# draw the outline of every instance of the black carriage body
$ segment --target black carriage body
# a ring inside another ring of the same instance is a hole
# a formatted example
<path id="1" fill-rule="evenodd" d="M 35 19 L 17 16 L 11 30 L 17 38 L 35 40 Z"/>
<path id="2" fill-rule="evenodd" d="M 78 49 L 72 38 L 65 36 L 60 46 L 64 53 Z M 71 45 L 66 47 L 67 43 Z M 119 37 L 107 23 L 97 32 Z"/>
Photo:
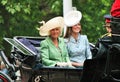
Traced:
<path id="1" fill-rule="evenodd" d="M 23 76 L 22 80 L 24 81 L 31 82 L 80 82 L 81 72 L 82 74 L 82 69 L 77 69 L 73 68 L 75 69 L 65 68 L 50 67 L 49 67 L 43 67 L 38 70 L 32 70 L 24 69 L 24 68 L 20 71 L 23 72 L 22 78 Z"/>

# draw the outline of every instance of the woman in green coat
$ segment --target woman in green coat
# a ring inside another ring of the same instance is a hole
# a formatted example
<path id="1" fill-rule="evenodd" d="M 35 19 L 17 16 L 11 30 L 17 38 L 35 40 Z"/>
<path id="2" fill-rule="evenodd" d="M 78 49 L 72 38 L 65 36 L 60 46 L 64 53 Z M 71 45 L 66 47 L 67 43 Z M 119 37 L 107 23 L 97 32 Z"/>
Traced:
<path id="1" fill-rule="evenodd" d="M 63 17 L 56 17 L 54 18 L 43 24 L 44 25 L 40 27 L 39 32 L 41 36 L 48 36 L 45 40 L 41 41 L 40 45 L 40 49 L 42 60 L 43 65 L 48 66 L 61 66 L 65 67 L 63 66 L 69 66 L 67 67 L 71 66 L 71 65 L 68 54 L 64 41 L 64 39 L 60 37 L 61 31 L 62 33 L 62 27 L 63 29 L 64 25 Z"/>

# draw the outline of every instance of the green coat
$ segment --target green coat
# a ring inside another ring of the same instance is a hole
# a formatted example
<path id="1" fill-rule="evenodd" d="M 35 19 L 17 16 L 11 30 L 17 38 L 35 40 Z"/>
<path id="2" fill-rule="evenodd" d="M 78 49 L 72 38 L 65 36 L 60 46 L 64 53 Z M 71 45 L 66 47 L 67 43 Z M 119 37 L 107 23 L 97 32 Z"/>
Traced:
<path id="1" fill-rule="evenodd" d="M 56 47 L 55 46 L 50 38 L 51 37 L 47 37 L 45 40 L 41 41 L 40 46 L 40 51 L 42 59 L 42 61 L 43 65 L 48 66 L 56 66 L 54 65 L 58 62 L 70 62 L 68 54 L 65 43 L 64 44 L 64 39 L 62 38 L 58 38 L 59 44 L 59 49 Z"/>

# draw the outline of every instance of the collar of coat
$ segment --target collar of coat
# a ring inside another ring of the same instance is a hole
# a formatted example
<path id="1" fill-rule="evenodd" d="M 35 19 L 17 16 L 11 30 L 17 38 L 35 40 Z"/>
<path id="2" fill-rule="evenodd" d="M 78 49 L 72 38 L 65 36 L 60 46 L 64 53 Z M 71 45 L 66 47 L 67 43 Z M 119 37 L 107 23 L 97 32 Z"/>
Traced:
<path id="1" fill-rule="evenodd" d="M 47 41 L 53 44 L 53 42 L 51 38 L 49 37 L 47 37 L 46 40 Z M 62 38 L 58 37 L 58 42 L 61 43 L 62 42 Z"/>
<path id="2" fill-rule="evenodd" d="M 73 36 L 70 36 L 70 41 L 76 43 L 76 42 L 80 42 L 80 39 L 81 35 L 79 34 L 76 40 Z"/>

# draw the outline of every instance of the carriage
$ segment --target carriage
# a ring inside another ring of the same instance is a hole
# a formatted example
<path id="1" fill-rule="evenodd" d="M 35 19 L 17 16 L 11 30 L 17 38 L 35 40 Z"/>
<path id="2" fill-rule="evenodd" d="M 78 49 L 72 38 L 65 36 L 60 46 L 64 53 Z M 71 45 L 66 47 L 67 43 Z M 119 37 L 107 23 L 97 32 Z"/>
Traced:
<path id="1" fill-rule="evenodd" d="M 38 52 L 40 46 L 40 42 L 46 38 L 44 37 L 35 37 L 21 36 L 17 36 L 12 39 L 10 38 L 4 38 L 4 40 L 5 40 L 12 45 L 11 55 L 12 63 L 13 64 L 11 64 L 7 62 L 4 63 L 8 63 L 8 66 L 12 65 L 14 68 L 14 70 L 11 70 L 15 72 L 18 70 L 20 70 L 21 78 L 22 82 L 79 82 L 80 80 L 80 78 L 82 71 L 83 68 L 82 67 L 80 68 L 76 68 L 60 67 L 53 67 L 43 66 L 40 59 L 40 55 L 39 50 Z M 1 55 L 5 56 L 5 55 L 1 50 L 2 54 Z M 2 58 L 5 59 L 5 57 Z"/>
<path id="2" fill-rule="evenodd" d="M 12 45 L 11 56 L 12 61 L 10 64 L 7 60 L 5 55 L 3 51 L 1 49 L 1 56 L 9 71 L 9 74 L 4 74 L 1 72 L 0 71 L 0 76 L 2 76 L 10 80 L 5 82 L 9 82 L 13 81 L 16 82 L 16 77 L 15 72 L 18 70 L 20 70 L 21 77 L 21 81 L 24 82 L 108 82 L 106 81 L 113 82 L 120 82 L 120 66 L 119 62 L 120 54 L 119 36 L 116 37 L 116 36 L 111 40 L 110 41 L 108 40 L 100 41 L 106 43 L 110 43 L 109 48 L 107 54 L 105 58 L 100 55 L 102 54 L 102 50 L 104 50 L 104 48 L 101 43 L 99 46 L 99 48 L 96 54 L 101 56 L 96 57 L 95 58 L 86 60 L 84 64 L 84 67 L 78 68 L 59 67 L 51 67 L 43 66 L 40 59 L 40 55 L 39 50 L 38 52 L 40 46 L 40 42 L 46 38 L 44 37 L 37 37 L 19 36 L 15 36 L 13 39 L 9 38 L 4 38 L 4 40 L 5 40 Z M 94 51 L 96 51 L 96 47 L 95 49 L 94 45 L 90 44 L 91 50 L 94 54 Z M 26 43 L 27 41 L 27 45 Z"/>

